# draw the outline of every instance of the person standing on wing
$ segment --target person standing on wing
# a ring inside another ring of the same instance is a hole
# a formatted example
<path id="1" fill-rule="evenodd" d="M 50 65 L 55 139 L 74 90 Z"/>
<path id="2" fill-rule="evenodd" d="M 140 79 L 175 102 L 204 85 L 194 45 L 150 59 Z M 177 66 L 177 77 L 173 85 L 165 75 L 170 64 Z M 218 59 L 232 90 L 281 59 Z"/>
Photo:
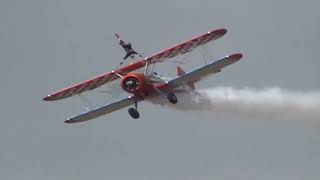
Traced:
<path id="1" fill-rule="evenodd" d="M 134 58 L 135 53 L 136 54 L 139 54 L 140 57 L 142 57 L 141 55 L 134 50 L 133 49 L 130 42 L 126 43 L 122 40 L 121 40 L 119 35 L 116 32 L 115 35 L 119 41 L 119 45 L 125 50 L 126 54 L 122 61 L 121 60 L 120 66 L 123 62 L 123 61 L 127 59 L 128 57 L 133 58 Z"/>

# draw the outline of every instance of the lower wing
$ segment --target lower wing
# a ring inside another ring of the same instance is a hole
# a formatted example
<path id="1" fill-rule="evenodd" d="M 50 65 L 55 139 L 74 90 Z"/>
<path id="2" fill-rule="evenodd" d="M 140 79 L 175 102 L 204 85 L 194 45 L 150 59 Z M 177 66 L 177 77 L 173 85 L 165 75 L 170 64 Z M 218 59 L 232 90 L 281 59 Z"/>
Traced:
<path id="1" fill-rule="evenodd" d="M 178 77 L 168 82 L 167 81 L 167 85 L 172 88 L 176 88 L 180 86 L 191 82 L 192 83 L 199 81 L 202 78 L 207 76 L 208 75 L 220 72 L 222 68 L 234 63 L 239 60 L 243 57 L 243 55 L 239 53 L 240 54 L 235 54 L 227 56 L 219 60 L 199 68 L 195 70 L 184 75 Z"/>
<path id="2" fill-rule="evenodd" d="M 68 119 L 64 122 L 67 123 L 75 123 L 87 121 L 98 117 L 115 111 L 131 105 L 135 103 L 135 97 L 131 96 L 130 96 L 126 98 L 125 98 L 98 108 L 92 110 L 82 114 L 76 116 Z"/>

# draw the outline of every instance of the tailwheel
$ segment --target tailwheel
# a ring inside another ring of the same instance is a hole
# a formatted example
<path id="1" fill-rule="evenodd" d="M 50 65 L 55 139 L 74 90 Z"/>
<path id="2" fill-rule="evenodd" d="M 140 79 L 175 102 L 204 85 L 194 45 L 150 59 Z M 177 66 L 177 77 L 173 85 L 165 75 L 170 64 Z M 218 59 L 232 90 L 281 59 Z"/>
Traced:
<path id="1" fill-rule="evenodd" d="M 136 108 L 130 108 L 129 107 L 128 112 L 132 118 L 137 119 L 140 117 L 139 113 Z"/>
<path id="2" fill-rule="evenodd" d="M 168 100 L 173 104 L 176 104 L 178 101 L 177 96 L 173 93 L 169 93 L 167 96 Z"/>

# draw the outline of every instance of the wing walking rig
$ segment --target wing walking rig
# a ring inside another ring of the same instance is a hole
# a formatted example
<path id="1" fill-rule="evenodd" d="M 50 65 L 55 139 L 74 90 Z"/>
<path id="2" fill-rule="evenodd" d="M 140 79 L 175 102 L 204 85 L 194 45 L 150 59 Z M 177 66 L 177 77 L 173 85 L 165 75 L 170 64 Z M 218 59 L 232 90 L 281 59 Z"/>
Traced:
<path id="1" fill-rule="evenodd" d="M 221 69 L 241 59 L 243 55 L 239 53 L 223 57 L 219 60 L 208 64 L 188 73 L 179 74 L 179 76 L 169 81 L 164 80 L 160 78 L 156 83 L 153 79 L 158 77 L 150 77 L 146 75 L 146 68 L 152 64 L 160 63 L 180 55 L 188 53 L 200 46 L 204 45 L 223 36 L 227 33 L 227 29 L 220 29 L 216 30 L 210 31 L 206 33 L 195 37 L 190 40 L 184 42 L 155 54 L 149 57 L 144 58 L 131 64 L 101 75 L 94 78 L 69 87 L 48 95 L 42 99 L 48 101 L 53 101 L 63 99 L 83 93 L 83 92 L 95 89 L 107 83 L 120 79 L 122 89 L 132 95 L 130 96 L 112 103 L 89 111 L 66 120 L 65 123 L 73 123 L 87 121 L 134 104 L 134 108 L 129 108 L 128 112 L 135 119 L 139 118 L 138 107 L 138 102 L 156 96 L 162 96 L 168 99 L 170 103 L 176 104 L 178 101 L 175 93 L 178 93 L 177 88 L 192 84 L 204 77 L 221 71 Z M 145 68 L 145 73 L 132 72 L 141 68 Z"/>

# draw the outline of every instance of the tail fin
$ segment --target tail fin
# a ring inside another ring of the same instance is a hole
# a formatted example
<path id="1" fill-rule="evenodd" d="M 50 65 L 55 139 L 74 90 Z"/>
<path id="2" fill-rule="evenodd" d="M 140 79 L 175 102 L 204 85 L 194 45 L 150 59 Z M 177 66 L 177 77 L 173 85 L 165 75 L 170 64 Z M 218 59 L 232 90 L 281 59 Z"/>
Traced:
<path id="1" fill-rule="evenodd" d="M 177 66 L 177 76 L 182 76 L 186 74 L 184 70 L 179 66 Z M 195 89 L 195 86 L 193 82 L 190 82 L 186 84 L 193 90 Z"/>
<path id="2" fill-rule="evenodd" d="M 177 66 L 177 76 L 181 76 L 186 74 L 184 70 L 179 66 Z"/>

